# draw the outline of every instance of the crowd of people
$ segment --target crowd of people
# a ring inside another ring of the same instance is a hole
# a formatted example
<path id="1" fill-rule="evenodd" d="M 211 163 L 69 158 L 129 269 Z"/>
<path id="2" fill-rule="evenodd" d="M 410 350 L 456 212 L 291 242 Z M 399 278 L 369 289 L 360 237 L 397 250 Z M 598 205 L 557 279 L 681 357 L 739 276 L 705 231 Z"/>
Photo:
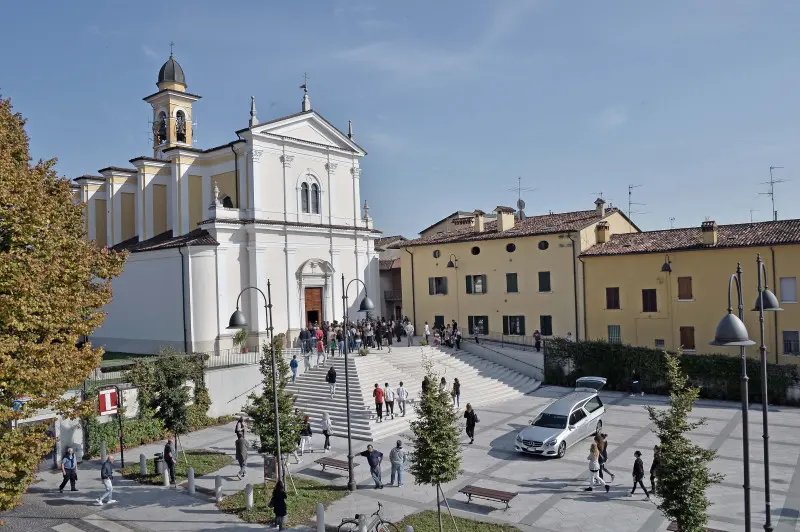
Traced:
<path id="1" fill-rule="evenodd" d="M 595 485 L 599 485 L 605 488 L 606 492 L 610 491 L 610 484 L 605 481 L 603 473 L 607 473 L 611 478 L 612 483 L 616 477 L 605 465 L 608 460 L 608 434 L 598 432 L 594 436 L 587 458 L 590 472 L 589 485 L 584 491 L 593 491 Z M 651 490 L 649 493 L 644 484 L 645 470 L 641 451 L 635 450 L 632 471 L 633 486 L 630 493 L 631 497 L 636 491 L 637 487 L 641 487 L 646 499 L 650 500 L 650 492 L 655 493 L 657 483 L 660 472 L 661 456 L 661 446 L 655 445 L 653 452 L 653 458 L 649 472 L 649 477 Z"/>
<path id="2" fill-rule="evenodd" d="M 394 343 L 400 344 L 405 336 L 407 345 L 413 345 L 413 340 L 415 333 L 414 327 L 408 318 L 398 319 L 375 318 L 371 317 L 354 321 L 349 319 L 345 322 L 335 321 L 310 324 L 299 333 L 298 346 L 307 361 L 311 355 L 316 354 L 318 363 L 324 363 L 328 357 L 344 354 L 345 347 L 351 352 L 356 352 L 362 347 L 382 349 L 386 346 L 390 352 Z"/>

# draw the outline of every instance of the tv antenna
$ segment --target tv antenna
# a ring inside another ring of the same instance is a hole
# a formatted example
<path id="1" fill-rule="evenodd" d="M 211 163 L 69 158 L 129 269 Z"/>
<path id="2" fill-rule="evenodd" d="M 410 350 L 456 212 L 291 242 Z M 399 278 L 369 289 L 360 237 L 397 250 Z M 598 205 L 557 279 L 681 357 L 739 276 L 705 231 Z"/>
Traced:
<path id="1" fill-rule="evenodd" d="M 629 184 L 628 187 L 628 218 L 631 219 L 634 214 L 643 214 L 643 212 L 637 211 L 632 210 L 633 206 L 644 206 L 645 204 L 632 201 L 632 197 L 633 189 L 641 187 L 641 185 L 637 185 Z M 629 226 L 629 233 L 632 229 Z"/>
<path id="2" fill-rule="evenodd" d="M 674 229 L 674 225 L 676 218 L 674 217 L 669 217 L 670 227 L 670 229 Z"/>
<path id="3" fill-rule="evenodd" d="M 772 205 L 773 221 L 777 221 L 777 212 L 775 208 L 775 204 L 774 185 L 780 183 L 788 181 L 784 179 L 775 179 L 773 175 L 773 170 L 778 169 L 782 169 L 785 167 L 779 166 L 769 166 L 770 180 L 767 182 L 763 182 L 760 184 L 769 185 L 769 192 L 758 193 L 761 195 L 766 195 L 770 197 Z"/>
<path id="4" fill-rule="evenodd" d="M 509 191 L 517 191 L 518 199 L 516 203 L 519 214 L 519 219 L 524 219 L 525 217 L 524 209 L 526 205 L 524 200 L 522 199 L 521 194 L 523 191 L 527 191 L 531 192 L 537 190 L 536 188 L 528 187 L 523 187 L 521 184 L 522 177 L 518 177 L 518 183 L 516 187 L 512 187 L 506 190 Z"/>

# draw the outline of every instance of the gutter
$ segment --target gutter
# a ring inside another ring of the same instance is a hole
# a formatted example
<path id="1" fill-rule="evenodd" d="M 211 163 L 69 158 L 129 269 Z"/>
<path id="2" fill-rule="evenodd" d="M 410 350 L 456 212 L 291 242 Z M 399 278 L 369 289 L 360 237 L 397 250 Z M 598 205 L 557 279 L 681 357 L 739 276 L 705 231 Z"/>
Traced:
<path id="1" fill-rule="evenodd" d="M 774 315 L 775 331 L 774 329 L 775 353 L 775 363 L 780 364 L 779 356 L 782 348 L 778 343 L 778 332 L 779 328 L 778 323 L 778 312 L 770 312 Z M 776 263 L 774 247 L 770 245 L 772 267 L 773 283 L 773 290 L 779 292 L 779 288 L 777 284 L 776 269 Z"/>
<path id="2" fill-rule="evenodd" d="M 415 283 L 414 255 L 407 248 L 403 248 L 411 257 L 411 273 L 412 295 L 412 318 L 414 325 L 415 330 L 417 330 L 416 311 L 415 285 Z"/>
<path id="3" fill-rule="evenodd" d="M 585 263 L 584 259 L 578 257 L 578 259 L 582 265 L 582 292 L 584 304 L 583 307 L 584 334 L 584 338 L 588 341 L 588 328 L 587 313 L 586 294 Z"/>
<path id="4" fill-rule="evenodd" d="M 181 247 L 179 247 L 178 250 L 181 256 L 181 277 L 182 281 L 181 285 L 182 289 L 182 306 L 183 328 L 183 334 L 184 352 L 187 353 L 189 352 L 188 346 L 187 325 L 186 300 L 186 275 L 184 261 L 185 263 L 185 257 Z M 188 250 L 188 244 L 187 247 L 187 252 Z"/>
<path id="5" fill-rule="evenodd" d="M 580 341 L 579 320 L 579 302 L 577 280 L 577 274 L 576 263 L 578 259 L 576 252 L 576 242 L 572 239 L 571 233 L 567 233 L 567 237 L 572 243 L 572 249 L 573 259 L 572 263 L 573 267 L 573 276 L 574 298 L 574 306 L 575 332 L 576 336 L 575 341 Z M 585 306 L 585 298 L 584 300 L 584 308 Z M 585 284 L 584 289 L 585 291 Z"/>

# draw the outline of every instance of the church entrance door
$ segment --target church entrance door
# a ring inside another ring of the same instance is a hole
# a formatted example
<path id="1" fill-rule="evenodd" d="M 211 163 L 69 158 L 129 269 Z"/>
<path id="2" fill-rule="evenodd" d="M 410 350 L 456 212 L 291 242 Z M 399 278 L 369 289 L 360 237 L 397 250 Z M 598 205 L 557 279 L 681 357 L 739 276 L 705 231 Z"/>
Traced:
<path id="1" fill-rule="evenodd" d="M 305 309 L 306 325 L 321 324 L 322 318 L 322 288 L 320 287 L 304 288 Z"/>

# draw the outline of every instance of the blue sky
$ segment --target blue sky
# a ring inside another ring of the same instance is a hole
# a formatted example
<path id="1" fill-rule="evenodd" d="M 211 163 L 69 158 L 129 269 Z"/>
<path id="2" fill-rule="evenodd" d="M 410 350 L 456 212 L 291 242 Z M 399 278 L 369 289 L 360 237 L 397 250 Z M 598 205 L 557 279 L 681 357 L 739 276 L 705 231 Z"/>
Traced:
<path id="1" fill-rule="evenodd" d="M 149 107 L 141 98 L 154 92 L 158 69 L 168 56 L 170 39 L 176 42 L 175 55 L 185 71 L 190 91 L 204 97 L 194 108 L 199 148 L 228 142 L 248 122 L 249 95 L 255 95 L 261 121 L 295 112 L 300 109 L 302 74 L 308 72 L 313 108 L 342 129 L 353 119 L 356 140 L 370 152 L 363 162 L 362 192 L 380 229 L 409 236 L 450 212 L 515 204 L 517 176 L 536 191 L 523 192 L 528 214 L 591 208 L 597 192 L 627 210 L 627 186 L 634 183 L 635 221 L 644 229 L 688 226 L 698 225 L 708 217 L 722 224 L 746 221 L 770 219 L 770 199 L 763 195 L 770 165 L 786 167 L 774 174 L 789 181 L 777 185 L 776 204 L 780 218 L 800 217 L 800 74 L 800 3 L 747 0 L 706 0 L 702 2 L 459 0 L 386 2 L 359 0 L 284 2 L 13 2 L 3 7 L 7 23 L 0 35 L 0 89 L 28 119 L 34 157 L 59 157 L 59 171 L 71 178 L 110 165 L 127 166 L 131 157 L 151 153 L 148 133 Z"/>

